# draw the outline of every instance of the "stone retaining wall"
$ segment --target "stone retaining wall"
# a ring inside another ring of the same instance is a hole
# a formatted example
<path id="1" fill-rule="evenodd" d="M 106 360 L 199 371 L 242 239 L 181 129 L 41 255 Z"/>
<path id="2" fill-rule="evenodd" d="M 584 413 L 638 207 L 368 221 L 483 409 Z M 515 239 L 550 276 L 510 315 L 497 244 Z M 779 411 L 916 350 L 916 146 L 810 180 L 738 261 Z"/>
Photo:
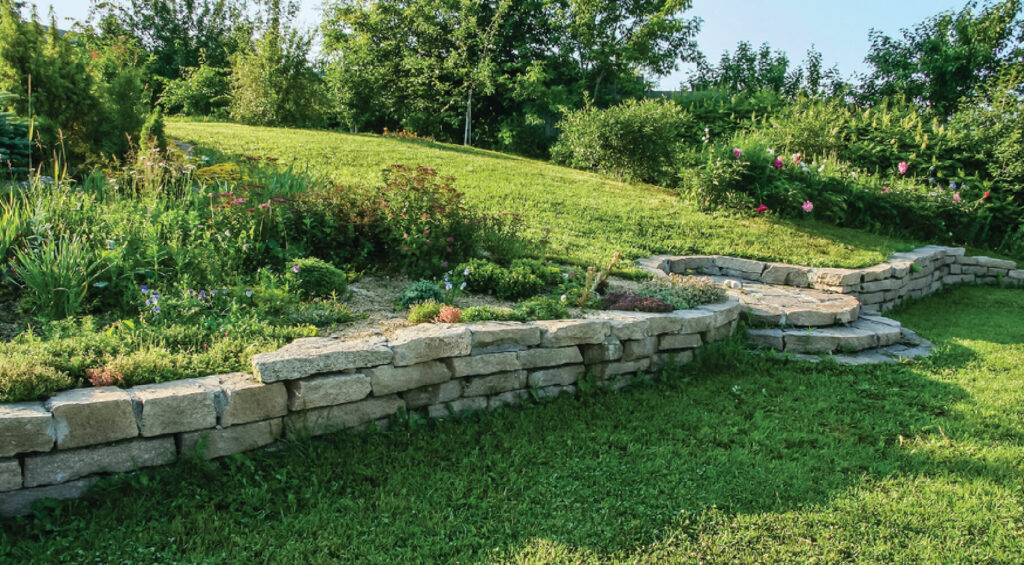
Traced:
<path id="1" fill-rule="evenodd" d="M 263 447 L 282 438 L 308 437 L 378 423 L 403 410 L 434 417 L 517 404 L 529 397 L 541 399 L 576 392 L 576 382 L 589 372 L 599 385 L 616 388 L 626 385 L 639 372 L 660 368 L 670 360 L 689 363 L 696 348 L 734 333 L 740 312 L 739 302 L 733 301 L 665 314 L 603 312 L 586 319 L 516 323 L 493 322 L 458 325 L 422 325 L 401 330 L 393 337 L 345 341 L 329 338 L 302 338 L 275 352 L 254 356 L 252 374 L 229 374 L 121 389 L 114 387 L 87 388 L 64 391 L 46 401 L 0 404 L 0 515 L 25 515 L 36 499 L 78 497 L 104 474 L 168 464 L 202 446 L 201 456 L 215 458 Z"/>
<path id="2" fill-rule="evenodd" d="M 912 251 L 892 254 L 887 262 L 862 269 L 815 268 L 721 256 L 656 256 L 640 261 L 641 266 L 654 274 L 677 273 L 681 274 L 691 272 L 710 275 L 721 275 L 771 284 L 820 289 L 855 296 L 860 300 L 863 313 L 876 314 L 889 310 L 909 298 L 919 298 L 937 291 L 945 286 L 966 283 L 1024 286 L 1024 269 L 1018 269 L 1015 262 L 981 256 L 966 256 L 963 248 L 935 246 L 925 246 Z"/>

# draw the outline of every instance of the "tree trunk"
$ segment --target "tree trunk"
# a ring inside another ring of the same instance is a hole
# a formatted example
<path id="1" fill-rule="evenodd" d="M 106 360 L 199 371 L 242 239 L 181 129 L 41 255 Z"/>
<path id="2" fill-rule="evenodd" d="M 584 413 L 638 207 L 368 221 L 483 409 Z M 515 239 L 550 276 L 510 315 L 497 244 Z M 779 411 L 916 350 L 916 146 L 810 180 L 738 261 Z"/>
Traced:
<path id="1" fill-rule="evenodd" d="M 465 118 L 464 141 L 464 145 L 471 145 L 472 139 L 472 128 L 471 124 L 472 114 L 472 98 L 473 90 L 470 86 L 467 97 L 467 101 Z"/>

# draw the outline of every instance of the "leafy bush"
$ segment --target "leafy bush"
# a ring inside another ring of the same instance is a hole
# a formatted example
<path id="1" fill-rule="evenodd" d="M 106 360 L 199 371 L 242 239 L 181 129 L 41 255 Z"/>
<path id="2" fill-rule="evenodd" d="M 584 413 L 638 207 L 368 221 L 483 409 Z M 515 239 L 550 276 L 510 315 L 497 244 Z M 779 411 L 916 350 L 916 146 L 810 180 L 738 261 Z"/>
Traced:
<path id="1" fill-rule="evenodd" d="M 505 300 L 512 300 L 526 298 L 537 295 L 547 287 L 560 283 L 563 279 L 560 270 L 536 260 L 517 259 L 507 268 L 483 259 L 473 259 L 458 266 L 455 271 L 466 283 L 466 290 L 483 294 L 490 294 Z"/>
<path id="2" fill-rule="evenodd" d="M 588 107 L 568 114 L 556 125 L 561 133 L 550 153 L 554 162 L 585 170 L 591 170 L 628 180 L 665 184 L 674 178 L 676 159 L 687 131 L 693 130 L 693 118 L 671 101 L 647 99 L 638 101 L 630 100 L 606 109 Z"/>
<path id="3" fill-rule="evenodd" d="M 564 319 L 570 317 L 567 306 L 564 302 L 548 297 L 536 297 L 516 305 L 515 309 L 519 316 L 524 320 L 543 320 Z"/>
<path id="4" fill-rule="evenodd" d="M 343 297 L 347 291 L 347 278 L 345 273 L 331 264 L 314 257 L 295 259 L 293 266 L 288 269 L 287 279 L 295 283 L 295 287 L 306 296 L 313 298 L 322 298 L 334 296 Z"/>
<path id="5" fill-rule="evenodd" d="M 140 135 L 140 151 L 155 150 L 161 154 L 165 154 L 167 150 L 167 141 L 164 129 L 164 124 L 162 110 L 156 107 L 149 115 L 142 127 Z"/>
<path id="6" fill-rule="evenodd" d="M 712 279 L 707 277 L 698 277 L 672 274 L 668 281 L 656 280 L 645 282 L 637 292 L 639 296 L 654 298 L 670 305 L 677 310 L 693 308 L 700 305 L 721 302 L 726 296 L 725 290 Z"/>
<path id="7" fill-rule="evenodd" d="M 433 322 L 440 314 L 442 309 L 442 304 L 433 298 L 425 301 L 412 304 L 408 315 L 408 320 L 417 324 Z"/>
<path id="8" fill-rule="evenodd" d="M 467 323 L 471 322 L 494 321 L 523 321 L 522 315 L 514 309 L 505 307 L 476 306 L 464 309 L 462 312 L 462 321 Z"/>
<path id="9" fill-rule="evenodd" d="M 420 280 L 408 286 L 402 293 L 399 298 L 399 302 L 403 308 L 408 308 L 416 304 L 432 301 L 439 303 L 443 300 L 443 295 L 438 285 L 430 281 L 424 280 Z"/>
<path id="10" fill-rule="evenodd" d="M 28 309 L 43 319 L 59 319 L 78 314 L 84 310 L 87 293 L 100 267 L 100 263 L 85 243 L 77 238 L 67 238 L 45 243 L 42 247 L 18 252 L 15 271 L 19 281 L 24 284 L 26 290 L 23 299 Z"/>
<path id="11" fill-rule="evenodd" d="M 21 120 L 17 119 L 14 113 L 2 110 L 14 96 L 8 93 L 0 92 L 0 178 L 7 176 L 13 176 L 27 174 L 28 170 L 27 166 L 30 154 L 30 143 L 28 135 L 28 126 Z"/>
<path id="12" fill-rule="evenodd" d="M 202 62 L 198 67 L 183 68 L 181 78 L 165 81 L 163 93 L 160 101 L 168 114 L 182 114 L 192 116 L 207 116 L 217 118 L 227 118 L 227 109 L 230 102 L 230 69 L 213 67 Z"/>

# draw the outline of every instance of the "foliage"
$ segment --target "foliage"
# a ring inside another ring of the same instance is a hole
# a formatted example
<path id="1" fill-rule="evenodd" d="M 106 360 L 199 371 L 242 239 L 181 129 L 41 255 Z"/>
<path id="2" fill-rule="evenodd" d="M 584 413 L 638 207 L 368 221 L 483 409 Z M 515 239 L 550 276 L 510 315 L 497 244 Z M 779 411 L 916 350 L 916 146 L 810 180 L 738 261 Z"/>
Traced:
<path id="1" fill-rule="evenodd" d="M 700 305 L 720 302 L 725 299 L 726 294 L 724 289 L 713 280 L 707 277 L 697 277 L 674 274 L 666 281 L 657 279 L 644 283 L 637 292 L 638 295 L 657 299 L 671 305 L 675 310 L 692 308 Z"/>
<path id="2" fill-rule="evenodd" d="M 689 131 L 694 129 L 693 119 L 672 102 L 653 99 L 640 101 L 631 100 L 606 109 L 588 107 L 568 114 L 557 124 L 561 135 L 550 151 L 554 162 L 580 169 L 596 171 L 626 180 L 665 184 L 675 176 L 674 164 L 680 150 L 680 143 Z"/>
<path id="3" fill-rule="evenodd" d="M 29 310 L 44 319 L 58 319 L 76 315 L 84 311 L 87 294 L 101 267 L 100 263 L 85 243 L 79 238 L 64 238 L 48 241 L 41 246 L 18 252 L 14 270 L 18 279 L 26 288 L 24 300 Z"/>
<path id="4" fill-rule="evenodd" d="M 993 4 L 986 4 L 979 10 L 977 1 L 971 0 L 958 12 L 948 11 L 929 18 L 910 29 L 901 30 L 901 38 L 894 38 L 876 30 L 870 33 L 871 47 L 866 60 L 872 68 L 860 88 L 860 99 L 870 104 L 892 96 L 905 96 L 943 118 L 950 116 L 956 108 L 961 98 L 972 96 L 978 87 L 1000 72 L 1004 66 L 1019 66 L 1024 49 L 1024 19 L 1020 0 L 1002 0 Z"/>
<path id="5" fill-rule="evenodd" d="M 467 308 L 462 311 L 462 321 L 468 323 L 472 322 L 495 321 L 523 321 L 520 314 L 516 309 L 505 307 L 476 306 Z"/>
<path id="6" fill-rule="evenodd" d="M 182 69 L 182 77 L 175 79 L 165 81 L 160 103 L 169 114 L 183 114 L 191 116 L 208 116 L 222 119 L 227 117 L 231 91 L 230 68 L 213 67 L 202 60 L 199 66 Z"/>
<path id="7" fill-rule="evenodd" d="M 433 301 L 439 303 L 443 300 L 443 295 L 438 285 L 430 281 L 424 280 L 420 280 L 405 288 L 399 298 L 399 304 L 404 308 L 408 308 L 413 305 L 424 302 Z"/>
<path id="8" fill-rule="evenodd" d="M 472 137 L 478 145 L 526 154 L 545 155 L 554 134 L 552 126 L 566 108 L 581 108 L 588 93 L 598 106 L 643 94 L 647 84 L 639 77 L 665 75 L 680 61 L 692 58 L 698 21 L 682 17 L 691 4 L 688 0 L 646 0 L 579 2 L 560 0 L 549 2 L 465 2 L 458 0 L 423 0 L 364 3 L 350 0 L 332 0 L 326 4 L 322 23 L 328 80 L 338 102 L 341 121 L 351 130 L 407 129 L 445 141 L 465 140 L 467 116 L 478 116 L 471 124 Z"/>
<path id="9" fill-rule="evenodd" d="M 14 95 L 8 93 L 0 92 L 0 176 L 19 176 L 27 173 L 30 154 L 30 143 L 28 135 L 28 127 L 23 120 L 19 120 L 14 113 L 5 111 L 4 108 Z"/>
<path id="10" fill-rule="evenodd" d="M 560 270 L 535 260 L 523 259 L 516 259 L 506 268 L 484 259 L 473 259 L 459 265 L 455 270 L 456 277 L 465 282 L 467 291 L 492 295 L 504 300 L 513 300 L 532 297 L 540 293 L 546 288 L 560 283 L 563 279 Z"/>
<path id="11" fill-rule="evenodd" d="M 600 297 L 602 309 L 610 310 L 648 312 L 670 312 L 678 308 L 656 297 L 646 296 L 631 292 L 610 292 Z"/>
<path id="12" fill-rule="evenodd" d="M 292 267 L 287 271 L 286 279 L 295 284 L 295 288 L 305 296 L 313 298 L 345 297 L 347 290 L 347 277 L 345 273 L 330 263 L 314 257 L 296 259 Z"/>
<path id="13" fill-rule="evenodd" d="M 440 309 L 438 314 L 433 321 L 437 323 L 459 323 L 462 319 L 462 310 L 456 307 L 448 305 L 444 305 Z"/>
<path id="14" fill-rule="evenodd" d="M 259 35 L 248 48 L 237 53 L 232 60 L 230 116 L 243 123 L 261 125 L 286 125 L 312 127 L 323 126 L 326 107 L 326 93 L 319 75 L 309 62 L 308 57 L 313 37 L 289 26 L 299 7 L 293 1 L 282 6 L 281 0 L 269 0 L 267 20 L 259 31 Z"/>
<path id="15" fill-rule="evenodd" d="M 161 108 L 155 108 L 149 115 L 146 121 L 143 125 L 140 135 L 140 151 L 154 150 L 160 154 L 165 154 L 167 150 L 167 143 L 162 112 Z"/>
<path id="16" fill-rule="evenodd" d="M 517 304 L 515 310 L 518 316 L 524 320 L 542 320 L 565 319 L 571 317 L 565 302 L 548 297 L 538 296 Z"/>
<path id="17" fill-rule="evenodd" d="M 805 65 L 791 70 L 789 58 L 781 51 L 773 51 L 767 42 L 755 50 L 749 42 L 740 41 L 734 53 L 724 52 L 717 66 L 709 64 L 702 54 L 698 59 L 695 71 L 689 75 L 687 82 L 691 91 L 722 90 L 732 93 L 775 92 L 791 97 L 800 93 L 833 96 L 842 94 L 847 87 L 837 67 L 823 69 L 821 53 L 812 47 L 808 52 Z"/>
<path id="18" fill-rule="evenodd" d="M 433 298 L 424 301 L 412 303 L 409 309 L 408 320 L 416 324 L 433 322 L 440 314 L 442 309 L 442 304 Z"/>

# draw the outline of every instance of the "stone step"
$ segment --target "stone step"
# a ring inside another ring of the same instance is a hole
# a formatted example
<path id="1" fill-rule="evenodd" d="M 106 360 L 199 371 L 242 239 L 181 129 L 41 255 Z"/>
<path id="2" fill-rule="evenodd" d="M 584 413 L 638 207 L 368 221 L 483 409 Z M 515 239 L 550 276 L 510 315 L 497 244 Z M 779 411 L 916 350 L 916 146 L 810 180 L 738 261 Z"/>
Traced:
<path id="1" fill-rule="evenodd" d="M 880 347 L 852 353 L 819 354 L 815 355 L 803 353 L 787 354 L 793 359 L 811 362 L 819 362 L 830 359 L 842 365 L 853 366 L 877 364 L 894 363 L 913 360 L 929 356 L 933 348 L 933 344 L 903 327 L 901 343 L 884 347 Z"/>
<path id="2" fill-rule="evenodd" d="M 854 296 L 813 289 L 746 281 L 728 277 L 712 276 L 713 280 L 727 288 L 727 294 L 741 303 L 744 309 L 745 318 L 751 325 L 761 327 L 824 327 L 853 322 L 859 317 L 861 305 L 858 299 Z"/>
<path id="3" fill-rule="evenodd" d="M 903 332 L 899 322 L 879 316 L 862 316 L 851 323 L 824 327 L 811 327 L 803 329 L 751 329 L 746 332 L 747 340 L 754 345 L 796 354 L 823 354 L 856 352 L 897 345 L 903 341 Z"/>

